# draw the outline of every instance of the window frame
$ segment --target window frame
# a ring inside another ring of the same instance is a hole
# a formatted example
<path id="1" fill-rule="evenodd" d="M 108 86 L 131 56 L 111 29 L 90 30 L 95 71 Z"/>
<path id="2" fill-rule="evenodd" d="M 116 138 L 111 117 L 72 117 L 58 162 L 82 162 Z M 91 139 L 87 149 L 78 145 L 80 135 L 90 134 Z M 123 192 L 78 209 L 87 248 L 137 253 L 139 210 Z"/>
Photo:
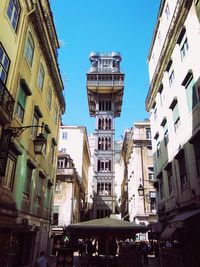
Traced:
<path id="1" fill-rule="evenodd" d="M 27 162 L 26 169 L 25 183 L 24 184 L 23 197 L 28 200 L 30 199 L 31 187 L 32 181 L 33 169 L 34 169 L 32 165 L 31 167 L 31 164 Z"/>
<path id="2" fill-rule="evenodd" d="M 169 108 L 172 110 L 173 119 L 174 125 L 174 129 L 176 133 L 179 128 L 181 124 L 180 119 L 180 115 L 179 111 L 178 102 L 177 98 L 174 98 Z"/>
<path id="3" fill-rule="evenodd" d="M 10 64 L 10 57 L 9 59 L 8 55 L 5 50 L 1 42 L 0 43 L 0 49 L 2 52 L 2 56 L 0 53 L 0 79 L 5 85 L 7 80 Z M 7 64 L 5 66 L 5 59 L 7 60 Z M 2 73 L 4 73 L 5 74 L 3 78 Z"/>
<path id="4" fill-rule="evenodd" d="M 177 43 L 179 45 L 180 51 L 181 59 L 182 61 L 185 57 L 189 49 L 188 38 L 187 39 L 186 29 L 184 25 L 183 28 L 182 28 L 178 38 Z"/>
<path id="5" fill-rule="evenodd" d="M 11 153 L 8 153 L 7 160 L 5 175 L 3 183 L 3 187 L 7 189 L 8 190 L 12 191 L 13 189 L 15 177 L 15 174 L 17 162 L 17 157 Z"/>
<path id="6" fill-rule="evenodd" d="M 187 100 L 188 110 L 189 113 L 193 111 L 196 106 L 197 106 L 199 101 L 198 97 L 198 93 L 196 84 L 194 79 L 193 72 L 190 70 L 189 70 L 182 83 L 182 86 L 184 86 L 186 91 L 186 96 Z"/>
<path id="7" fill-rule="evenodd" d="M 44 83 L 45 77 L 45 72 L 44 67 L 42 63 L 40 63 L 38 71 L 37 81 L 37 85 L 41 92 L 43 92 Z"/>
<path id="8" fill-rule="evenodd" d="M 31 33 L 30 34 L 30 30 L 27 35 L 26 42 L 25 41 L 24 55 L 30 67 L 32 67 L 34 54 L 35 49 L 35 45 L 34 40 Z"/>
<path id="9" fill-rule="evenodd" d="M 19 88 L 17 100 L 16 106 L 15 113 L 16 114 L 18 119 L 22 122 L 23 122 L 25 113 L 27 98 L 27 94 L 25 89 L 21 83 L 20 82 Z"/>
<path id="10" fill-rule="evenodd" d="M 7 17 L 8 17 L 14 31 L 16 32 L 17 30 L 20 18 L 21 9 L 20 2 L 17 0 L 9 0 L 9 2 L 7 8 L 7 12 L 6 10 Z M 11 8 L 12 3 L 13 5 Z M 18 9 L 17 7 L 18 4 Z"/>
<path id="11" fill-rule="evenodd" d="M 182 189 L 188 182 L 188 175 L 186 163 L 185 153 L 183 149 L 181 149 L 175 157 L 175 158 L 178 162 L 179 172 L 179 176 Z"/>

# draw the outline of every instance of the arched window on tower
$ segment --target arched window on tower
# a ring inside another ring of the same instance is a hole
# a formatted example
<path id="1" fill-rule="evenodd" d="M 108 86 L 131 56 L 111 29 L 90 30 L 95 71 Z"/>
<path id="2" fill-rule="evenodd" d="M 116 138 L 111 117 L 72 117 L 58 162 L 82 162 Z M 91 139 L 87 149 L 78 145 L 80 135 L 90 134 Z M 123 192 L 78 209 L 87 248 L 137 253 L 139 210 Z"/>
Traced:
<path id="1" fill-rule="evenodd" d="M 108 127 L 108 123 L 109 121 L 106 117 L 105 122 L 105 130 L 106 130 L 110 129 Z"/>
<path id="2" fill-rule="evenodd" d="M 109 118 L 108 123 L 108 129 L 111 130 L 111 118 Z"/>
<path id="3" fill-rule="evenodd" d="M 101 163 L 101 161 L 99 159 L 98 162 L 97 170 L 100 171 Z"/>
<path id="4" fill-rule="evenodd" d="M 98 139 L 98 150 L 101 150 L 102 141 L 100 137 Z"/>
<path id="5" fill-rule="evenodd" d="M 108 150 L 111 150 L 111 138 L 109 136 L 108 141 Z"/>
<path id="6" fill-rule="evenodd" d="M 99 118 L 98 123 L 98 129 L 101 130 L 102 128 L 102 118 Z"/>
<path id="7" fill-rule="evenodd" d="M 105 150 L 108 150 L 108 138 L 106 136 L 104 144 Z"/>
<path id="8" fill-rule="evenodd" d="M 105 130 L 105 127 L 106 123 L 105 118 L 102 118 L 102 128 L 100 129 Z"/>
<path id="9" fill-rule="evenodd" d="M 109 160 L 108 164 L 109 164 L 108 168 L 110 172 L 111 170 L 111 160 Z"/>

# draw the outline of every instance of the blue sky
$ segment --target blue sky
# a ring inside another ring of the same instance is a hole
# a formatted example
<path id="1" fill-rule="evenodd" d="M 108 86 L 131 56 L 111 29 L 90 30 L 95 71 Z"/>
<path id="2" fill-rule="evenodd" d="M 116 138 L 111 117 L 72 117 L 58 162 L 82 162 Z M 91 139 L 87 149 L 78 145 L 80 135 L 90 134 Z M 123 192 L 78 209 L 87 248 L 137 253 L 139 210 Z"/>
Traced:
<path id="1" fill-rule="evenodd" d="M 123 134 L 125 129 L 131 127 L 134 122 L 149 118 L 145 108 L 145 101 L 149 86 L 149 80 L 147 58 L 151 42 L 158 11 L 160 0 L 146 0 L 142 1 L 128 0 L 50 0 L 52 10 L 58 37 L 61 44 L 58 59 L 61 72 L 65 87 L 64 94 L 66 101 L 66 111 L 62 119 L 64 125 L 83 125 L 87 127 L 88 134 L 93 133 L 95 126 L 95 120 L 89 116 L 86 88 L 86 72 L 90 69 L 89 55 L 91 51 L 104 52 L 119 51 L 122 55 L 121 69 L 125 74 L 125 83 L 121 117 L 116 119 L 115 124 L 115 139 L 119 140 Z"/>

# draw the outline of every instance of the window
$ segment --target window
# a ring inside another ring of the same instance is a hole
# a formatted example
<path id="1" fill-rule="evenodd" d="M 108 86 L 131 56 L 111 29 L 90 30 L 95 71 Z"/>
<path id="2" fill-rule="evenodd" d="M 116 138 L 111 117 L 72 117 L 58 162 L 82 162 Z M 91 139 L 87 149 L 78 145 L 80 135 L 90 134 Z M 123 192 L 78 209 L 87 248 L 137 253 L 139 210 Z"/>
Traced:
<path id="1" fill-rule="evenodd" d="M 40 90 L 42 91 L 43 90 L 44 80 L 45 75 L 44 68 L 42 64 L 41 63 L 39 69 L 38 73 L 37 84 Z"/>
<path id="2" fill-rule="evenodd" d="M 17 0 L 10 0 L 8 5 L 7 14 L 9 18 L 11 23 L 14 30 L 16 31 L 20 15 L 20 8 L 19 1 Z"/>
<path id="3" fill-rule="evenodd" d="M 156 192 L 152 191 L 150 191 L 149 194 L 150 206 L 150 210 L 151 212 L 155 212 L 156 210 Z"/>
<path id="4" fill-rule="evenodd" d="M 20 86 L 18 94 L 18 99 L 16 109 L 16 114 L 21 121 L 23 121 L 24 117 L 25 110 L 26 100 L 27 96 L 26 93 L 21 84 L 20 85 Z"/>
<path id="5" fill-rule="evenodd" d="M 62 185 L 61 181 L 57 180 L 59 181 L 56 181 L 55 188 L 55 194 L 61 194 L 62 190 Z"/>
<path id="6" fill-rule="evenodd" d="M 67 153 L 67 149 L 65 148 L 61 148 L 61 152 L 66 153 Z"/>
<path id="7" fill-rule="evenodd" d="M 53 209 L 53 225 L 58 225 L 59 217 L 59 206 L 54 206 Z"/>
<path id="8" fill-rule="evenodd" d="M 154 121 L 157 119 L 157 111 L 156 102 L 154 102 L 152 106 L 152 109 Z"/>
<path id="9" fill-rule="evenodd" d="M 173 65 L 173 64 L 172 60 L 170 60 L 167 66 L 166 71 L 168 72 L 169 86 L 171 87 L 173 85 L 175 78 L 174 70 Z"/>
<path id="10" fill-rule="evenodd" d="M 168 185 L 169 195 L 170 195 L 174 192 L 173 177 L 172 172 L 172 168 L 171 164 L 167 167 L 166 172 L 167 170 Z"/>
<path id="11" fill-rule="evenodd" d="M 111 195 L 111 183 L 107 182 L 98 182 L 97 187 L 97 194 L 100 195 Z"/>
<path id="12" fill-rule="evenodd" d="M 188 108 L 189 112 L 191 112 L 197 104 L 198 102 L 196 86 L 194 80 L 192 71 L 189 71 L 186 76 L 182 84 L 185 87 L 186 91 L 187 100 Z"/>
<path id="13" fill-rule="evenodd" d="M 51 109 L 52 97 L 52 90 L 50 87 L 47 94 L 47 106 L 49 110 Z"/>
<path id="14" fill-rule="evenodd" d="M 164 118 L 161 124 L 162 127 L 163 125 L 164 139 L 164 143 L 166 147 L 169 141 L 168 129 L 167 124 L 167 120 L 168 119 Z"/>
<path id="15" fill-rule="evenodd" d="M 5 84 L 7 79 L 8 73 L 10 62 L 10 61 L 4 49 L 1 44 L 0 42 L 0 78 L 3 82 Z"/>
<path id="16" fill-rule="evenodd" d="M 67 167 L 66 164 L 65 158 L 61 158 L 63 159 L 58 159 L 57 166 L 57 168 L 63 168 Z"/>
<path id="17" fill-rule="evenodd" d="M 180 117 L 179 112 L 178 103 L 176 98 L 174 98 L 174 101 L 173 99 L 171 106 L 170 104 L 170 109 L 172 109 L 173 119 L 175 132 L 177 131 L 180 126 Z"/>
<path id="18" fill-rule="evenodd" d="M 17 158 L 10 154 L 8 154 L 6 169 L 5 174 L 4 187 L 10 190 L 14 189 L 13 188 L 15 172 Z"/>
<path id="19" fill-rule="evenodd" d="M 161 148 L 159 138 L 159 134 L 157 131 L 154 138 L 156 141 L 156 152 L 157 158 L 159 158 L 161 153 Z"/>
<path id="20" fill-rule="evenodd" d="M 34 126 L 38 126 L 39 124 L 39 118 L 36 112 L 35 111 L 33 117 L 32 121 L 32 125 Z M 31 134 L 33 138 L 36 138 L 38 130 L 38 128 L 36 127 L 32 127 L 31 130 Z"/>
<path id="21" fill-rule="evenodd" d="M 39 206 L 40 205 L 42 204 L 43 188 L 43 178 L 40 174 L 38 178 L 37 193 L 36 200 Z"/>
<path id="22" fill-rule="evenodd" d="M 111 138 L 109 137 L 99 137 L 98 140 L 98 149 L 101 150 L 110 150 L 111 148 Z"/>
<path id="23" fill-rule="evenodd" d="M 102 111 L 111 111 L 111 101 L 99 101 L 99 110 Z"/>
<path id="24" fill-rule="evenodd" d="M 146 139 L 150 140 L 151 138 L 151 129 L 149 128 L 144 129 L 146 130 Z"/>
<path id="25" fill-rule="evenodd" d="M 154 112 L 154 122 L 157 118 L 157 107 L 155 105 Z"/>
<path id="26" fill-rule="evenodd" d="M 99 172 L 110 172 L 111 170 L 111 160 L 105 159 L 101 159 L 103 160 L 98 160 L 98 168 L 97 168 Z"/>
<path id="27" fill-rule="evenodd" d="M 180 177 L 181 186 L 185 186 L 183 185 L 187 184 L 188 181 L 186 167 L 185 158 L 185 154 L 183 150 L 181 150 L 175 158 L 176 159 L 178 160 L 179 169 L 179 173 Z"/>
<path id="28" fill-rule="evenodd" d="M 181 59 L 183 60 L 186 55 L 189 48 L 188 41 L 186 33 L 186 29 L 184 26 L 183 29 L 182 29 L 177 42 L 179 45 L 180 49 Z"/>
<path id="29" fill-rule="evenodd" d="M 62 132 L 62 139 L 67 140 L 68 133 L 66 132 Z"/>
<path id="30" fill-rule="evenodd" d="M 154 168 L 152 167 L 148 167 L 148 173 L 149 179 L 150 181 L 154 181 L 155 177 L 154 176 Z"/>
<path id="31" fill-rule="evenodd" d="M 24 53 L 27 60 L 30 66 L 32 66 L 33 57 L 34 53 L 34 49 L 35 47 L 33 39 L 30 33 L 29 33 L 27 37 L 26 43 L 25 46 L 25 51 Z"/>
<path id="32" fill-rule="evenodd" d="M 23 196 L 25 199 L 29 199 L 30 197 L 31 183 L 32 177 L 33 167 L 29 164 L 27 164 L 26 169 L 25 186 L 24 184 Z"/>
<path id="33" fill-rule="evenodd" d="M 165 100 L 165 97 L 163 88 L 163 84 L 162 83 L 159 87 L 158 91 L 160 95 L 160 106 L 162 106 Z"/>
<path id="34" fill-rule="evenodd" d="M 168 20 L 170 16 L 170 12 L 169 5 L 167 2 L 165 9 L 165 13 L 167 21 Z"/>

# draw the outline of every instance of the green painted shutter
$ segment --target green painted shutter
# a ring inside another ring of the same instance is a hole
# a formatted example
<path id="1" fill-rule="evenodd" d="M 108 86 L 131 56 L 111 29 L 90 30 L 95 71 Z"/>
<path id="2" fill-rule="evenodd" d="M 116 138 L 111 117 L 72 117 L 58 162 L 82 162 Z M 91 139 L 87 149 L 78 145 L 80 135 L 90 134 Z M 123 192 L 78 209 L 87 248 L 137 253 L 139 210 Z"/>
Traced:
<path id="1" fill-rule="evenodd" d="M 22 86 L 20 85 L 19 93 L 18 97 L 18 101 L 23 108 L 25 109 L 26 99 L 26 94 Z"/>

